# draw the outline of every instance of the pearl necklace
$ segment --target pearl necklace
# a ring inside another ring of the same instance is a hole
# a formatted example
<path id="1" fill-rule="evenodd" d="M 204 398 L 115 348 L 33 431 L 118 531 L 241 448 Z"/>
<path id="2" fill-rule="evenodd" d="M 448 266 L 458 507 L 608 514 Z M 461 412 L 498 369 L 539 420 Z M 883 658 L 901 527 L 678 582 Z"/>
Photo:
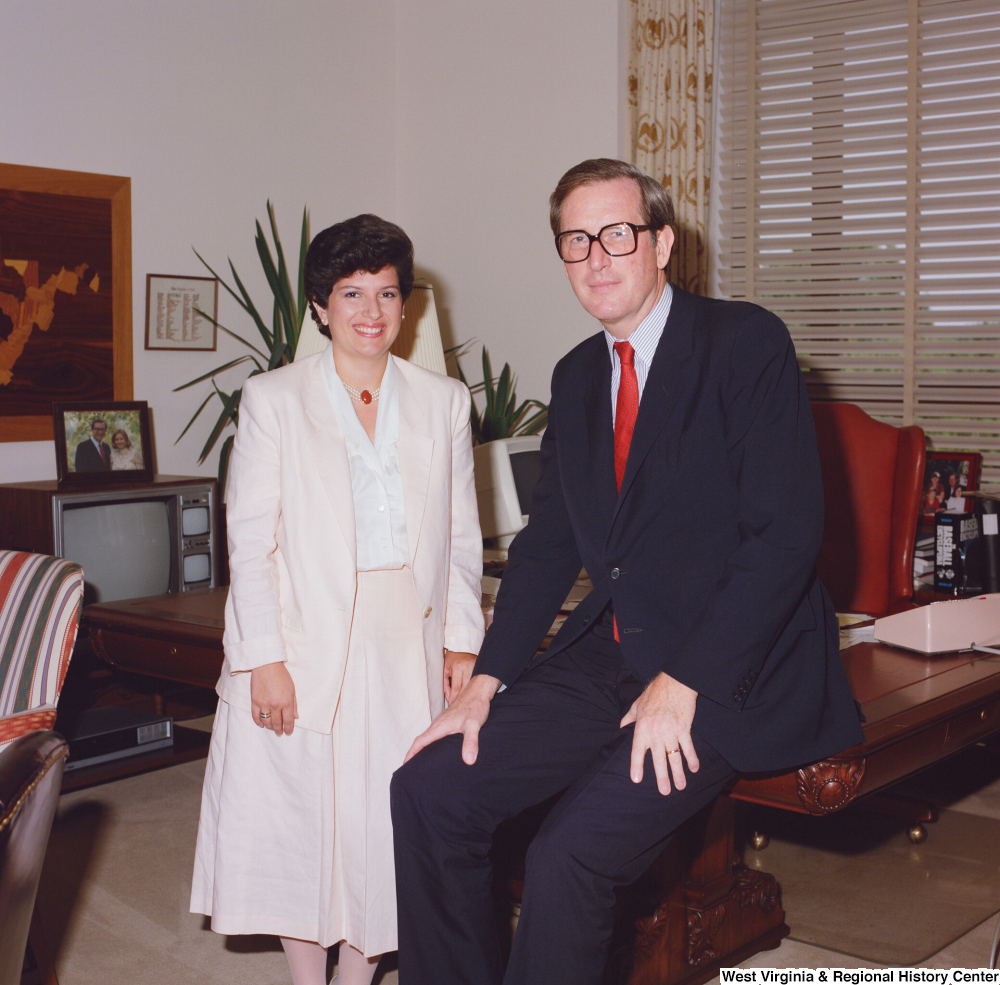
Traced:
<path id="1" fill-rule="evenodd" d="M 378 400 L 380 395 L 380 387 L 371 391 L 367 390 L 360 391 L 354 388 L 342 381 L 344 388 L 352 398 L 361 402 L 366 405 Z"/>

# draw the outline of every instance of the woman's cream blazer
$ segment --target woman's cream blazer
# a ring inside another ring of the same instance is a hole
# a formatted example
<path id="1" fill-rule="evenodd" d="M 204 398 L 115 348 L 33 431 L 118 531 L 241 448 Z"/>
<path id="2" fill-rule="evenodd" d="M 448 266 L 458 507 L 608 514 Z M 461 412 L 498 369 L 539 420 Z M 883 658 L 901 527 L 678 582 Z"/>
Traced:
<path id="1" fill-rule="evenodd" d="M 355 515 L 346 443 L 322 377 L 320 360 L 332 358 L 328 350 L 247 380 L 242 391 L 239 426 L 232 452 L 227 505 L 231 582 L 226 610 L 223 670 L 216 690 L 231 705 L 250 712 L 250 670 L 271 662 L 284 661 L 295 683 L 299 727 L 329 734 L 345 669 L 357 581 Z M 484 635 L 481 595 L 482 545 L 474 483 L 469 391 L 462 383 L 395 358 L 399 387 L 399 462 L 403 482 L 409 559 L 421 614 L 431 714 L 443 708 L 443 649 L 477 653 Z"/>

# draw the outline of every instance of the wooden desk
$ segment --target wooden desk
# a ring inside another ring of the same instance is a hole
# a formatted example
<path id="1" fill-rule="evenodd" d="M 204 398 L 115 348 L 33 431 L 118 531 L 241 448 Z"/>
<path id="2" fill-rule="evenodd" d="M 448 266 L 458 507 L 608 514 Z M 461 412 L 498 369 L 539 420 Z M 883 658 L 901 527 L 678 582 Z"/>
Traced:
<path id="1" fill-rule="evenodd" d="M 741 778 L 730 795 L 749 802 L 819 815 L 839 810 L 858 798 L 881 789 L 1000 730 L 1000 657 L 970 651 L 928 657 L 879 643 L 860 643 L 840 653 L 853 691 L 865 714 L 864 742 L 824 761 L 773 778 Z"/>
<path id="2" fill-rule="evenodd" d="M 83 612 L 83 625 L 87 628 L 94 650 L 107 662 L 120 669 L 145 675 L 214 689 L 220 674 L 223 660 L 224 609 L 229 587 L 222 587 L 144 598 L 88 605 Z"/>
<path id="3" fill-rule="evenodd" d="M 817 763 L 777 776 L 740 778 L 730 792 L 681 831 L 650 872 L 654 889 L 650 906 L 636 924 L 637 932 L 611 950 L 610 980 L 631 985 L 697 985 L 716 975 L 718 966 L 735 964 L 761 949 L 776 946 L 787 933 L 778 885 L 770 874 L 744 868 L 734 835 L 734 799 L 819 815 L 828 814 L 946 757 L 1000 729 L 1000 657 L 969 653 L 927 657 L 875 643 L 861 643 L 840 653 L 852 688 L 865 716 L 864 743 Z M 213 688 L 222 664 L 223 609 L 227 592 L 225 588 L 88 606 L 83 614 L 97 653 L 121 669 Z"/>

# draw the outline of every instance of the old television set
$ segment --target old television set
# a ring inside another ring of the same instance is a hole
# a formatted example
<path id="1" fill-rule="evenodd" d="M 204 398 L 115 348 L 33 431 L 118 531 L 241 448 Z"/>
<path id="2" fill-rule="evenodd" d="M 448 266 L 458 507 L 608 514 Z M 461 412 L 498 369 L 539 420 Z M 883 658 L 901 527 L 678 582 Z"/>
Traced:
<path id="1" fill-rule="evenodd" d="M 493 441 L 474 447 L 475 482 L 482 533 L 486 545 L 501 548 L 508 547 L 514 536 L 527 522 L 532 492 L 541 474 L 541 437 L 536 435 L 510 438 Z"/>
<path id="2" fill-rule="evenodd" d="M 85 577 L 84 604 L 216 587 L 219 570 L 216 491 L 215 479 L 156 476 L 152 482 L 132 485 L 108 484 L 83 487 L 60 488 L 56 482 L 33 482 L 0 486 L 0 547 L 56 555 L 82 564 Z"/>

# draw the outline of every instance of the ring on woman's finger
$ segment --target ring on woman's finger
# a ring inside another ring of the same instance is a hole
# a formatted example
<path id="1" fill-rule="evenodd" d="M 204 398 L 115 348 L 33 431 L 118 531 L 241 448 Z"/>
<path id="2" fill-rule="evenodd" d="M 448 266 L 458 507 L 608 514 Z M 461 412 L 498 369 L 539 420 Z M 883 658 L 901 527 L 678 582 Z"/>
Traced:
<path id="1" fill-rule="evenodd" d="M 675 754 L 680 752 L 679 748 L 677 748 L 672 750 L 668 750 L 666 754 L 669 755 Z"/>
<path id="2" fill-rule="evenodd" d="M 267 720 L 271 718 L 271 713 L 269 713 L 261 712 L 259 716 L 262 720 Z"/>

